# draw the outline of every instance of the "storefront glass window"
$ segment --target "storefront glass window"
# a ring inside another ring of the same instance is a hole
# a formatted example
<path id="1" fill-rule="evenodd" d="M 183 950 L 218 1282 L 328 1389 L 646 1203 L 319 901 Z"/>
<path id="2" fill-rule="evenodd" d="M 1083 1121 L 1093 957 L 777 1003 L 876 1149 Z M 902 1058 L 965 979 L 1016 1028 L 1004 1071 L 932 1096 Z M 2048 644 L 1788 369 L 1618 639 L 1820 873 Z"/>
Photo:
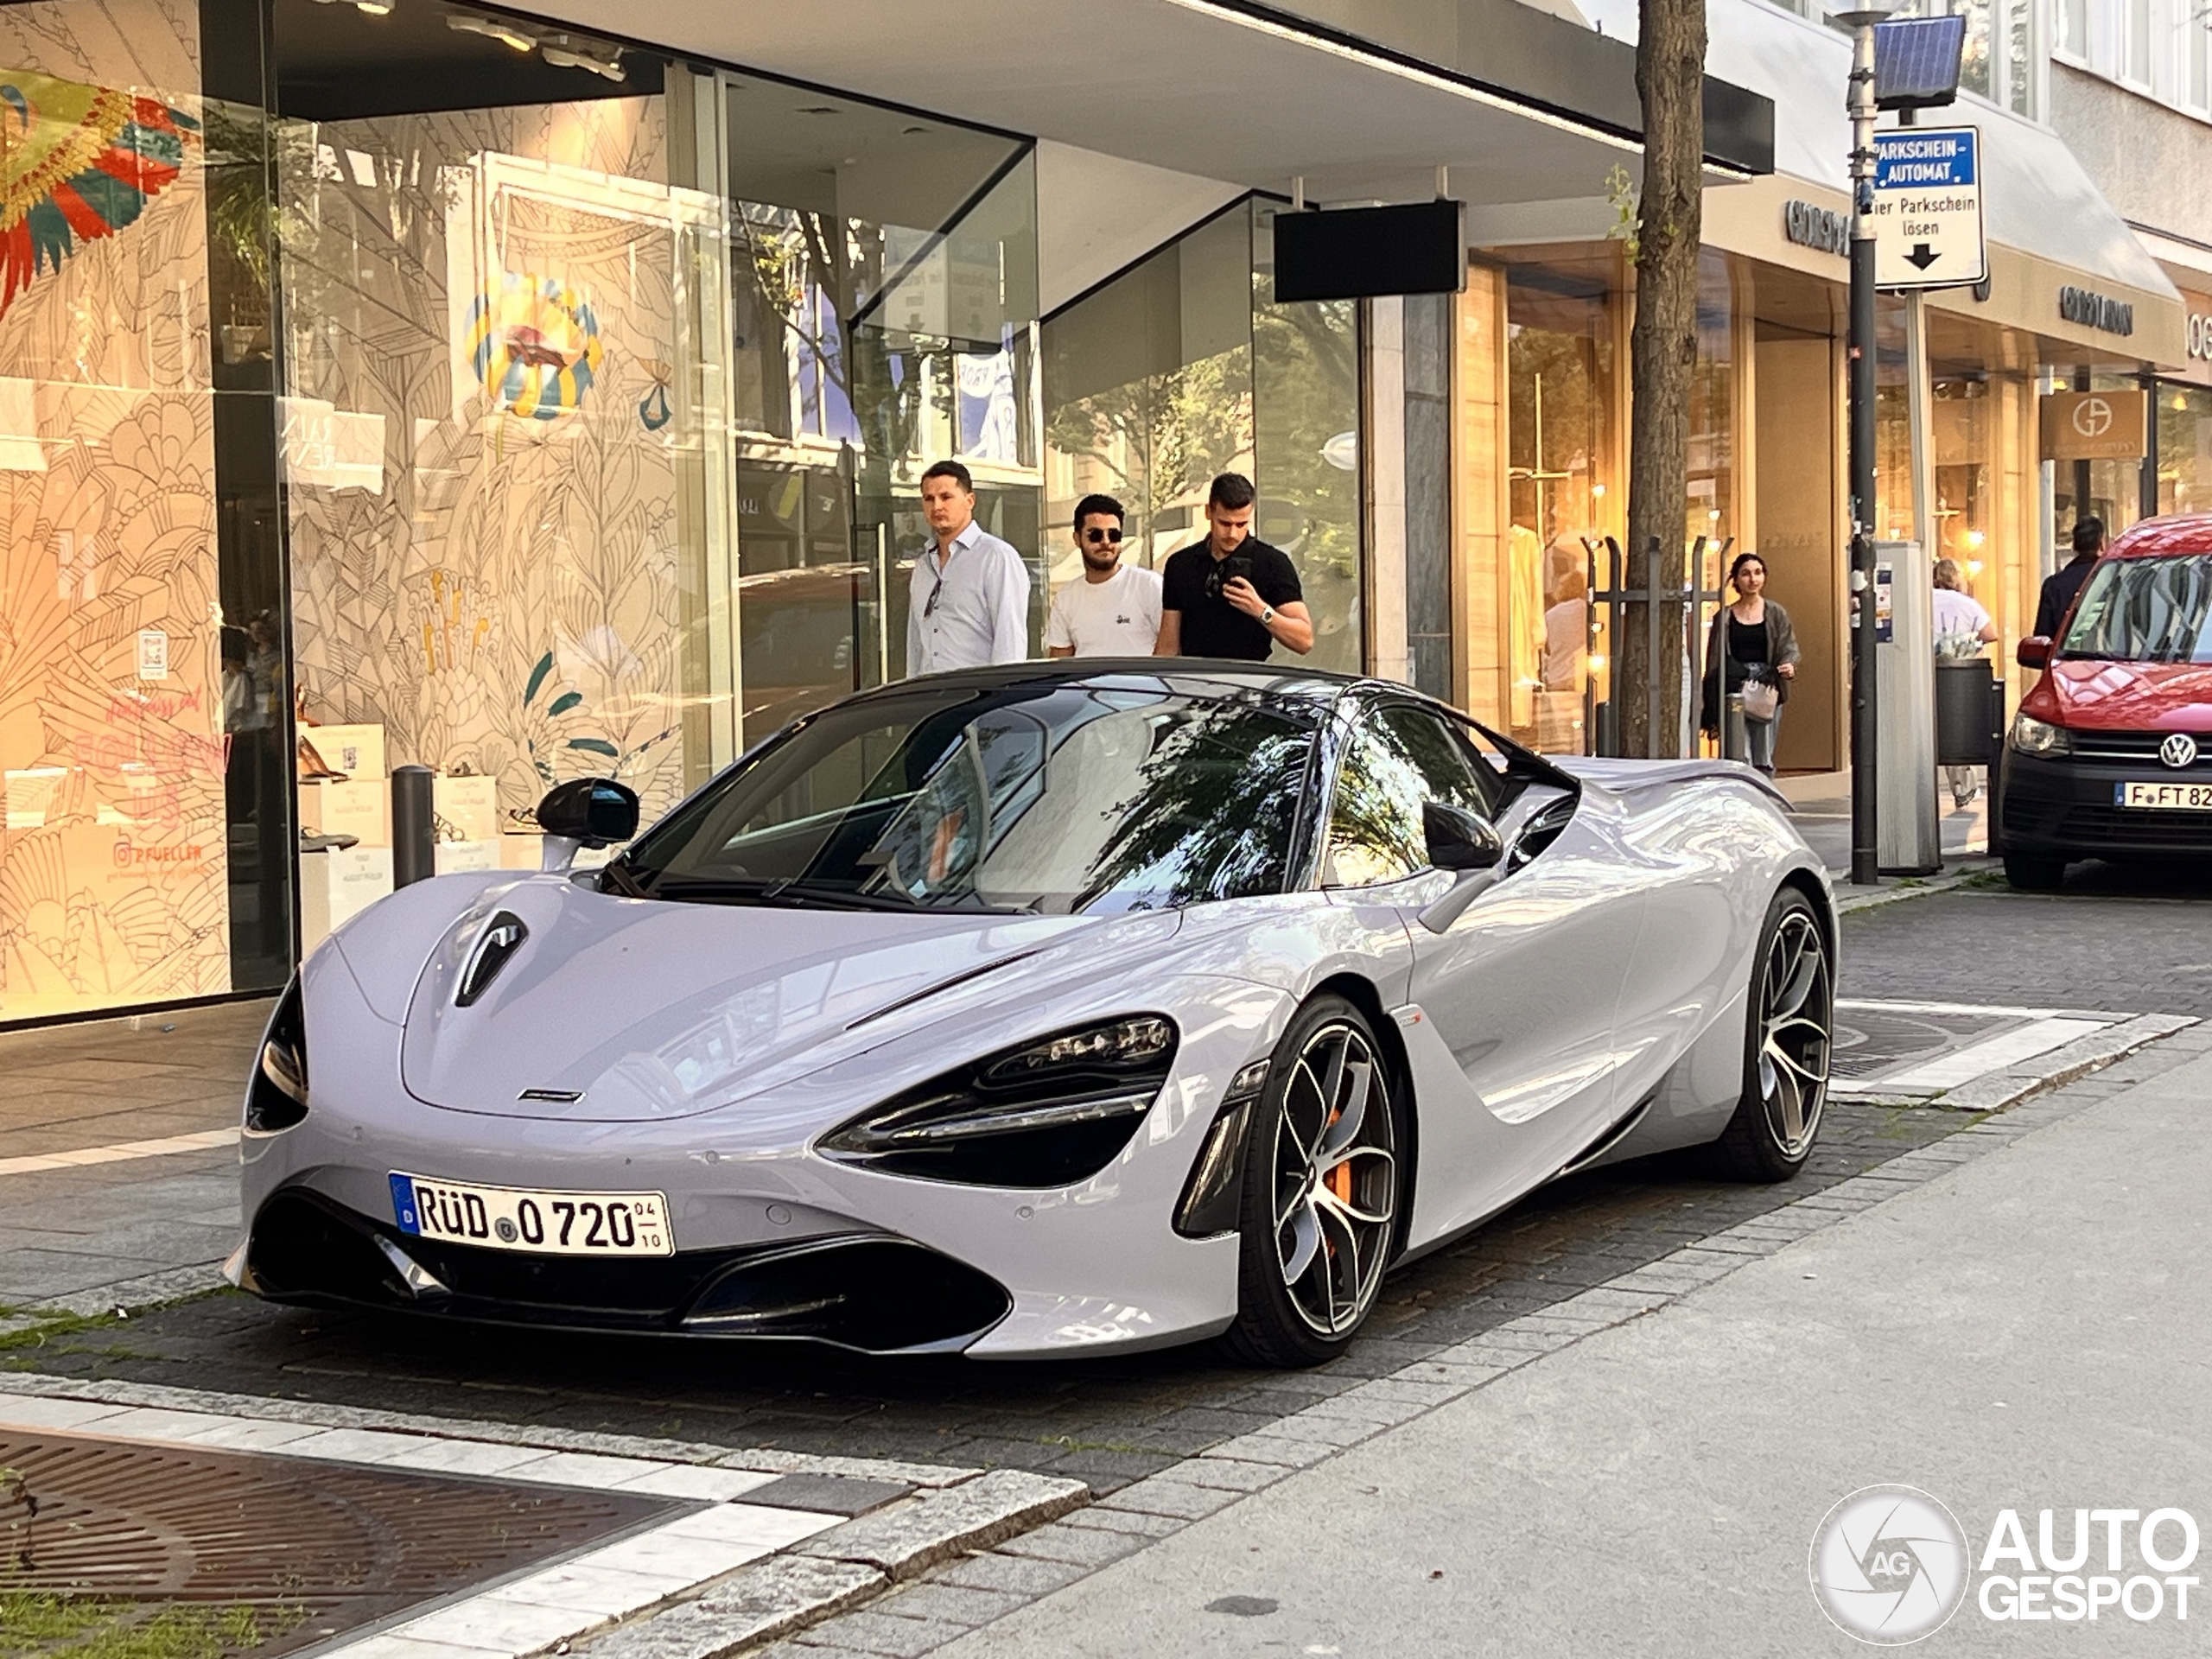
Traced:
<path id="1" fill-rule="evenodd" d="M 1931 436 L 1935 493 L 1935 559 L 1949 558 L 1958 566 L 1961 587 L 1995 614 L 2002 573 L 1999 550 L 1993 543 L 1995 524 L 1993 455 L 1996 404 L 1987 376 L 1977 373 L 1970 376 L 1936 376 L 1932 379 Z"/>
<path id="2" fill-rule="evenodd" d="M 1273 290 L 1273 205 L 1255 207 L 1254 230 L 1254 435 L 1259 505 L 1255 527 L 1262 537 L 1280 547 L 1297 565 L 1316 637 L 1306 666 L 1356 674 L 1363 667 L 1363 523 L 1359 491 L 1359 336 L 1357 304 L 1349 301 L 1275 303 Z"/>
<path id="3" fill-rule="evenodd" d="M 1286 552 L 1298 568 L 1317 638 L 1306 665 L 1357 673 L 1364 661 L 1361 603 L 1363 532 L 1359 498 L 1357 310 L 1351 302 L 1276 305 L 1272 299 L 1272 207 L 1249 200 L 1238 203 L 1047 321 L 1041 328 L 1049 522 L 1045 536 L 1054 583 L 1077 576 L 1070 521 L 1075 502 L 1095 489 L 1116 497 L 1128 512 L 1124 556 L 1154 568 L 1205 535 L 1204 506 L 1211 478 L 1225 469 L 1248 473 L 1259 492 L 1255 532 Z"/>
<path id="4" fill-rule="evenodd" d="M 918 474 L 936 459 L 961 459 L 976 479 L 977 521 L 1028 556 L 1040 549 L 1040 446 L 1035 422 L 1036 187 L 1027 146 L 1015 140 L 755 77 L 726 79 L 732 237 L 740 626 L 745 741 L 850 690 L 902 676 L 912 567 L 929 538 L 919 509 Z M 1042 563 L 1033 569 L 1033 620 L 1043 615 Z"/>
<path id="5" fill-rule="evenodd" d="M 1511 264 L 1508 276 L 1510 502 L 1508 653 L 1513 672 L 1511 719 L 1515 736 L 1549 753 L 1583 753 L 1586 688 L 1589 673 L 1587 541 L 1615 532 L 1618 393 L 1614 336 L 1617 268 L 1608 252 Z"/>
<path id="6" fill-rule="evenodd" d="M 1736 534 L 1735 483 L 1737 430 L 1733 275 L 1726 257 L 1708 248 L 1700 253 L 1698 305 L 1698 356 L 1693 370 L 1688 409 L 1688 481 L 1684 539 L 1699 564 L 1695 573 L 1700 588 L 1714 589 L 1725 575 L 1732 540 Z"/>
<path id="7" fill-rule="evenodd" d="M 1157 569 L 1172 552 L 1205 534 L 1203 508 L 1211 479 L 1221 471 L 1254 472 L 1250 206 L 1242 201 L 1049 320 L 1043 327 L 1043 381 L 1048 460 L 1045 543 L 1054 587 L 1081 574 L 1071 533 L 1073 506 L 1093 492 L 1112 495 L 1127 509 L 1123 559 Z"/>
<path id="8" fill-rule="evenodd" d="M 2156 392 L 2160 405 L 2157 413 L 2159 511 L 2162 514 L 2212 512 L 2212 388 L 2170 385 L 2159 385 Z"/>
<path id="9" fill-rule="evenodd" d="M 266 359 L 269 305 L 265 194 L 238 187 L 258 176 L 266 137 L 257 115 L 224 102 L 203 73 L 199 14 L 139 0 L 114 0 L 99 9 L 60 3 L 0 7 L 0 188 L 16 230 L 0 249 L 0 1024 L 277 985 L 290 968 L 289 821 L 282 749 L 283 637 L 268 492 L 219 481 L 219 460 L 242 403 L 268 450 L 267 396 L 240 391 Z M 227 52 L 257 67 L 258 32 L 251 12 Z"/>

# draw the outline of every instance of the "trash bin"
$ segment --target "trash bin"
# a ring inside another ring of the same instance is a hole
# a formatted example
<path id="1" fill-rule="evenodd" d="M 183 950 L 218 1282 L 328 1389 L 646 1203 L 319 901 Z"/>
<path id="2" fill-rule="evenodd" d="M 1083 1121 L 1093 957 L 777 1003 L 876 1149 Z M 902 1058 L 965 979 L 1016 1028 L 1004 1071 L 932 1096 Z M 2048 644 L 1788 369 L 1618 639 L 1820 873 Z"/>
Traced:
<path id="1" fill-rule="evenodd" d="M 1987 765 L 1997 757 L 1996 735 L 1992 721 L 1993 670 L 1987 658 L 1937 659 L 1935 683 L 1937 765 L 1945 766 Z"/>

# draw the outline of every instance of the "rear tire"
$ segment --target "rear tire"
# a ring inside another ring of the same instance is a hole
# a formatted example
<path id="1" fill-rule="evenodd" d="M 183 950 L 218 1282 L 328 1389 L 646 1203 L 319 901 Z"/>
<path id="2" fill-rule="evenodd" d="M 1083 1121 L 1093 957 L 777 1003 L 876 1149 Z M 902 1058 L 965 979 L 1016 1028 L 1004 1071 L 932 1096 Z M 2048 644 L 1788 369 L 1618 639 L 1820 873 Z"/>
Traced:
<path id="1" fill-rule="evenodd" d="M 1802 1168 L 1817 1138 L 1827 1096 L 1834 1007 L 1834 955 L 1812 903 L 1796 888 L 1783 888 L 1772 901 L 1762 927 L 1748 990 L 1744 1087 L 1736 1112 L 1712 1150 L 1722 1173 L 1740 1180 L 1770 1183 L 1790 1179 Z"/>
<path id="2" fill-rule="evenodd" d="M 1344 997 L 1324 994 L 1300 1008 L 1279 1041 L 1248 1137 L 1241 1207 L 1238 1314 L 1220 1343 L 1239 1363 L 1269 1368 L 1311 1367 L 1341 1355 L 1371 1312 L 1397 1241 L 1402 1179 L 1402 1107 L 1392 1066 L 1364 1014 Z"/>
<path id="3" fill-rule="evenodd" d="M 2056 891 L 2063 887 L 2067 861 L 2062 858 L 2006 853 L 2003 859 L 2004 872 L 2008 884 L 2016 890 L 2037 893 Z"/>

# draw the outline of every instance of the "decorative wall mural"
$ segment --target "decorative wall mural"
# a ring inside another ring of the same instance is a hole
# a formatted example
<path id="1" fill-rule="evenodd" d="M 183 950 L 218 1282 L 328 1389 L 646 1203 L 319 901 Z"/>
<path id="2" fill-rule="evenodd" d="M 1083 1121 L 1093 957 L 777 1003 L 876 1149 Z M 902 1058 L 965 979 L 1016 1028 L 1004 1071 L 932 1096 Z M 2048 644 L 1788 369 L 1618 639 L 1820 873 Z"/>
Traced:
<path id="1" fill-rule="evenodd" d="M 494 291 L 479 295 L 473 307 L 467 348 L 477 380 L 496 409 L 521 417 L 550 421 L 575 411 L 590 389 L 605 358 L 594 308 L 559 280 L 505 271 Z"/>
<path id="2" fill-rule="evenodd" d="M 17 69 L 0 68 L 0 316 L 37 275 L 60 269 L 79 244 L 108 238 L 137 222 L 149 199 L 178 181 L 188 144 L 197 143 L 200 124 L 195 118 L 153 98 Z"/>
<path id="3" fill-rule="evenodd" d="M 218 665 L 219 601 L 204 181 L 198 129 L 197 8 L 177 0 L 68 0 L 1 8 L 0 116 L 0 364 L 17 415 L 0 480 L 0 1022 L 230 989 L 226 765 Z"/>

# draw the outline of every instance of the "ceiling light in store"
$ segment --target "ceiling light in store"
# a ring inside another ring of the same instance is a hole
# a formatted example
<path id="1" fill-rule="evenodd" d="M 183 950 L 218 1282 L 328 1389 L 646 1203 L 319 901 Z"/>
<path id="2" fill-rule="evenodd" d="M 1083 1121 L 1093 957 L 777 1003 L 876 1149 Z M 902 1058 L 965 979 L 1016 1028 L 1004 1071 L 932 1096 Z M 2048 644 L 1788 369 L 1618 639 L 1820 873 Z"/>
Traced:
<path id="1" fill-rule="evenodd" d="M 448 16 L 447 26 L 453 30 L 474 34 L 499 41 L 518 52 L 530 52 L 537 44 L 533 39 L 509 24 L 493 19 L 467 15 Z"/>
<path id="2" fill-rule="evenodd" d="M 613 48 L 591 49 L 564 35 L 550 36 L 539 44 L 540 54 L 550 66 L 582 69 L 617 83 L 626 79 L 626 73 L 619 61 L 619 51 Z"/>

